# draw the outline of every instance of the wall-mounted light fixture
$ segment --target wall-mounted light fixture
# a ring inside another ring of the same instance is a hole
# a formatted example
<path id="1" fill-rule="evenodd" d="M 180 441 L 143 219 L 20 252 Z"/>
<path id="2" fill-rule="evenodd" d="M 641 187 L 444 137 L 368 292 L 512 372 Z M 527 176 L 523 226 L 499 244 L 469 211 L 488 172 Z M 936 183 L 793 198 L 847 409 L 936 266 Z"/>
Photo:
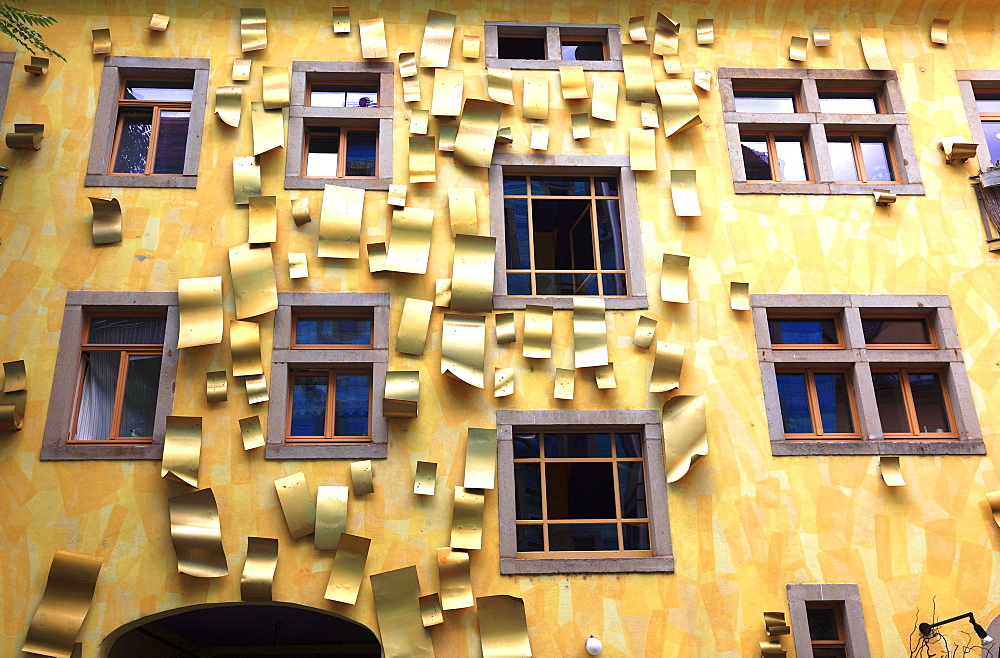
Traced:
<path id="1" fill-rule="evenodd" d="M 972 611 L 964 614 L 938 622 L 932 624 L 920 623 L 918 629 L 923 636 L 929 636 L 934 628 L 956 621 L 966 618 L 968 618 L 974 630 L 984 644 L 993 642 L 993 638 L 989 636 L 983 627 L 976 622 Z"/>
<path id="2" fill-rule="evenodd" d="M 585 641 L 585 647 L 588 654 L 594 656 L 599 655 L 603 649 L 603 645 L 601 641 L 592 635 Z"/>

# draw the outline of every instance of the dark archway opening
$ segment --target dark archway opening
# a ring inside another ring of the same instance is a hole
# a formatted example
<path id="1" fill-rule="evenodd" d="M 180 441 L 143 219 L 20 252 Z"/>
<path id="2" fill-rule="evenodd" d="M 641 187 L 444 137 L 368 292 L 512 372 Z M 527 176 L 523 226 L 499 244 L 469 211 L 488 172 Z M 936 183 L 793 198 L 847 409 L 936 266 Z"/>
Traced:
<path id="1" fill-rule="evenodd" d="M 307 658 L 338 657 L 377 658 L 382 656 L 381 644 L 375 634 L 363 625 L 330 612 L 290 603 L 222 603 L 187 607 L 169 611 L 141 619 L 114 632 L 106 641 L 109 645 L 106 658 L 215 658 L 232 657 Z"/>

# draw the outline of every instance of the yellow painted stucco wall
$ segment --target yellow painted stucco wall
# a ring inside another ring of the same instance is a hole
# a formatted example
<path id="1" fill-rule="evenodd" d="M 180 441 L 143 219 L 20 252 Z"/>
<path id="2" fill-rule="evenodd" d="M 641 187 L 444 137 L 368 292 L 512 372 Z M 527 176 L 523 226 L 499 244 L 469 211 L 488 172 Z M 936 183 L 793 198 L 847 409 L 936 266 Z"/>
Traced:
<path id="1" fill-rule="evenodd" d="M 997 68 L 997 6 L 988 2 L 704 2 L 670 8 L 681 29 L 683 67 L 799 67 L 786 59 L 789 37 L 809 34 L 813 25 L 832 25 L 833 48 L 809 50 L 809 68 L 865 68 L 857 30 L 882 27 L 904 98 L 926 193 L 878 210 L 866 196 L 734 195 L 718 91 L 699 93 L 703 124 L 669 139 L 657 133 L 659 172 L 636 174 L 650 311 L 660 322 L 656 337 L 690 347 L 680 391 L 707 396 L 710 451 L 681 482 L 668 486 L 668 504 L 676 573 L 516 577 L 499 575 L 496 491 L 487 491 L 483 548 L 471 555 L 474 593 L 523 596 L 535 656 L 581 656 L 588 635 L 602 638 L 606 656 L 750 656 L 764 637 L 763 610 L 787 610 L 787 583 L 858 583 L 872 656 L 906 656 L 911 631 L 936 605 L 939 617 L 972 610 L 984 624 L 1000 612 L 1000 535 L 982 495 L 998 488 L 997 456 L 903 457 L 904 489 L 885 488 L 874 457 L 771 457 L 752 324 L 729 309 L 728 281 L 745 279 L 756 293 L 910 293 L 950 295 L 984 439 L 991 454 L 1000 423 L 998 412 L 1000 266 L 986 250 L 976 201 L 967 182 L 975 164 L 947 167 L 936 147 L 940 135 L 969 135 L 954 70 Z M 313 550 L 311 538 L 290 539 L 275 495 L 274 479 L 302 470 L 311 486 L 350 483 L 348 461 L 264 461 L 261 451 L 243 452 L 237 420 L 255 413 L 231 379 L 229 402 L 209 408 L 204 401 L 204 372 L 229 368 L 229 343 L 181 351 L 173 413 L 204 418 L 201 482 L 218 497 L 230 576 L 204 580 L 176 574 L 165 500 L 186 488 L 160 479 L 158 462 L 41 462 L 38 458 L 47 409 L 52 381 L 66 290 L 174 291 L 178 278 L 223 275 L 227 322 L 235 317 L 226 249 L 246 239 L 246 212 L 232 204 L 232 158 L 252 153 L 248 102 L 260 98 L 260 65 L 287 66 L 294 60 L 360 60 L 357 19 L 384 17 L 391 62 L 400 51 L 418 51 L 428 8 L 459 15 L 450 68 L 465 70 L 465 97 L 485 97 L 485 64 L 461 58 L 461 34 L 482 34 L 484 20 L 619 23 L 645 13 L 649 26 L 656 9 L 642 3 L 428 2 L 351 2 L 352 35 L 333 36 L 329 3 L 294 0 L 267 4 L 269 46 L 255 57 L 240 129 L 231 130 L 211 114 L 215 88 L 230 83 L 231 63 L 240 50 L 238 5 L 204 2 L 81 2 L 33 2 L 30 8 L 60 20 L 44 37 L 68 58 L 37 80 L 22 71 L 28 56 L 19 49 L 2 128 L 21 122 L 44 123 L 46 137 L 37 153 L 0 148 L 0 163 L 12 169 L 0 205 L 0 358 L 27 363 L 28 399 L 24 430 L 0 438 L 0 655 L 16 655 L 42 593 L 51 557 L 58 548 L 102 557 L 105 565 L 80 639 L 88 656 L 113 629 L 146 615 L 196 603 L 237 600 L 246 535 L 278 537 L 281 545 L 274 598 L 329 609 L 377 629 L 370 585 L 365 578 L 356 606 L 330 603 L 322 598 L 334 554 Z M 573 403 L 551 399 L 553 368 L 572 366 L 571 312 L 556 311 L 553 359 L 530 362 L 516 345 L 488 344 L 487 368 L 512 366 L 517 370 L 517 393 L 503 400 L 439 374 L 441 313 L 436 311 L 422 359 L 390 352 L 390 369 L 418 369 L 422 382 L 419 418 L 389 420 L 389 459 L 375 463 L 376 492 L 350 502 L 349 532 L 373 539 L 366 575 L 415 564 L 425 592 L 437 591 L 436 548 L 449 544 L 452 488 L 462 482 L 465 427 L 494 427 L 494 409 L 660 409 L 665 397 L 645 392 L 652 355 L 630 345 L 639 311 L 609 312 L 609 340 L 619 388 L 604 393 L 581 371 Z M 111 27 L 114 55 L 211 58 L 211 71 L 197 190 L 83 187 L 103 62 L 91 54 L 91 28 Z M 284 151 L 262 156 L 263 192 L 279 197 L 279 230 L 273 249 L 279 291 L 390 291 L 394 335 L 404 297 L 434 298 L 434 279 L 449 276 L 453 252 L 447 213 L 447 189 L 477 188 L 481 230 L 488 228 L 487 170 L 454 167 L 450 155 L 439 154 L 437 184 L 410 186 L 408 205 L 436 210 L 428 274 L 370 276 L 366 262 L 316 259 L 317 221 L 296 229 L 287 200 L 307 194 L 317 217 L 321 193 L 283 190 Z M 628 154 L 628 128 L 639 125 L 639 104 L 620 101 L 617 123 L 592 122 L 593 138 L 575 143 L 555 72 L 551 72 L 550 153 Z M 438 656 L 480 655 L 475 610 L 446 612 L 446 623 L 431 629 Z M 664 251 L 692 256 L 691 304 L 670 306 L 658 301 L 659 261 Z M 99 248 L 91 245 L 89 196 L 115 196 L 124 210 L 123 243 Z M 667 169 L 696 168 L 703 217 L 679 221 L 672 212 Z M 396 76 L 394 175 L 406 182 L 409 111 Z M 415 460 L 439 462 L 438 494 L 426 501 L 410 493 Z M 385 191 L 366 193 L 365 232 L 382 234 L 390 214 Z M 513 127 L 513 152 L 527 152 L 528 127 L 517 107 L 505 107 L 501 124 Z M 311 277 L 293 284 L 287 276 L 286 252 L 308 252 Z M 932 48 L 928 32 L 932 18 L 951 18 L 951 45 Z M 716 44 L 696 47 L 693 26 L 698 18 L 715 18 Z M 153 11 L 172 16 L 164 35 L 145 30 Z M 266 372 L 274 314 L 260 317 Z M 429 107 L 433 72 L 421 69 L 422 108 Z M 515 97 L 519 105 L 521 72 L 515 72 Z"/>

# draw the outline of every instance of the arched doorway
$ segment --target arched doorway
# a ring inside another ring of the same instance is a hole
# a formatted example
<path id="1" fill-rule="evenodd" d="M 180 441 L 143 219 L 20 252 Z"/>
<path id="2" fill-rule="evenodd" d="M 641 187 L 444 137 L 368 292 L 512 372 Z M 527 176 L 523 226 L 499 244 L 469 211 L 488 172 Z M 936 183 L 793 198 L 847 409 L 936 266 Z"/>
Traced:
<path id="1" fill-rule="evenodd" d="M 131 622 L 113 632 L 103 641 L 97 654 L 102 658 L 134 658 L 138 656 L 154 658 L 217 658 L 240 656 L 259 656 L 273 658 L 311 658 L 348 656 L 362 658 L 379 658 L 383 653 L 376 635 L 367 627 L 329 611 L 291 603 L 275 602 L 234 602 L 191 606 L 162 612 Z"/>

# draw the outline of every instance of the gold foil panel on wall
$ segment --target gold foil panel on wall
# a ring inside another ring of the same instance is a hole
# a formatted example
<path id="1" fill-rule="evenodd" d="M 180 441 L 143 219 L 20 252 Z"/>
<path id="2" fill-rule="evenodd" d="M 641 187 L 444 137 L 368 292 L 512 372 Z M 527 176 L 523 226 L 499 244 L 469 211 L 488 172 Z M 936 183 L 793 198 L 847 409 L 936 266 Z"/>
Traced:
<path id="1" fill-rule="evenodd" d="M 442 152 L 454 152 L 459 125 L 455 123 L 447 124 L 439 124 L 438 150 Z"/>
<path id="2" fill-rule="evenodd" d="M 402 85 L 404 96 L 404 102 L 408 103 L 421 102 L 421 94 L 420 81 L 418 77 L 412 77 L 402 79 Z"/>
<path id="3" fill-rule="evenodd" d="M 529 148 L 533 150 L 547 150 L 548 146 L 549 133 L 549 129 L 547 125 L 539 123 L 535 123 L 530 127 L 532 128 L 530 137 Z"/>
<path id="4" fill-rule="evenodd" d="M 434 136 L 411 136 L 409 140 L 409 177 L 408 182 L 412 184 L 419 183 L 436 183 L 436 164 L 435 141 Z"/>
<path id="5" fill-rule="evenodd" d="M 277 538 L 248 537 L 246 558 L 243 568 L 240 584 L 241 600 L 246 601 L 272 601 L 272 584 L 277 565 L 279 544 Z"/>
<path id="6" fill-rule="evenodd" d="M 324 595 L 325 599 L 353 605 L 356 603 L 369 551 L 371 540 L 367 538 L 345 533 L 340 536 L 340 542 L 336 552 L 328 584 Z"/>
<path id="7" fill-rule="evenodd" d="M 161 466 L 161 477 L 172 479 L 196 488 L 198 484 L 198 474 L 202 441 L 202 417 L 167 416 Z"/>
<path id="8" fill-rule="evenodd" d="M 442 307 L 446 308 L 450 307 L 451 301 L 451 279 L 449 278 L 435 279 L 435 298 L 434 305 L 437 307 Z"/>
<path id="9" fill-rule="evenodd" d="M 782 612 L 763 612 L 766 630 L 768 636 L 772 636 L 786 635 L 790 633 L 790 627 L 786 624 L 785 614 Z"/>
<path id="10" fill-rule="evenodd" d="M 758 643 L 761 654 L 761 656 L 775 656 L 783 658 L 787 655 L 785 651 L 781 646 L 780 641 L 776 640 L 766 640 Z"/>
<path id="11" fill-rule="evenodd" d="M 455 238 L 455 246 L 452 273 L 452 294 L 450 306 L 453 310 L 476 313 L 488 313 L 493 311 L 493 290 L 496 238 L 485 236 L 458 234 Z"/>
<path id="12" fill-rule="evenodd" d="M 368 259 L 369 272 L 373 274 L 386 271 L 386 244 L 381 238 L 379 241 L 366 243 L 366 248 Z"/>
<path id="13" fill-rule="evenodd" d="M 390 184 L 387 199 L 387 204 L 391 206 L 400 207 L 405 207 L 406 203 L 407 191 L 407 184 Z"/>
<path id="14" fill-rule="evenodd" d="M 226 402 L 228 394 L 228 388 L 227 375 L 226 371 L 212 371 L 207 373 L 206 378 L 206 401 L 209 403 Z"/>
<path id="15" fill-rule="evenodd" d="M 522 350 L 522 355 L 527 358 L 551 358 L 551 347 L 553 323 L 553 308 L 528 304 L 525 308 L 524 319 L 524 330 Z"/>
<path id="16" fill-rule="evenodd" d="M 656 320 L 644 314 L 640 316 L 633 337 L 633 344 L 638 347 L 645 348 L 649 348 L 654 337 L 657 324 Z M 687 289 L 686 266 L 685 267 L 685 276 L 683 280 L 683 289 L 686 294 Z M 662 290 L 662 278 L 661 280 L 661 292 Z"/>
<path id="17" fill-rule="evenodd" d="M 669 75 L 681 75 L 683 72 L 679 55 L 665 55 L 662 60 L 665 73 Z"/>
<path id="18" fill-rule="evenodd" d="M 422 209 L 405 207 L 401 210 L 394 210 L 392 217 L 391 231 L 386 258 L 386 269 L 395 272 L 417 274 L 425 274 L 429 255 L 434 211 L 430 209 Z"/>
<path id="19" fill-rule="evenodd" d="M 648 38 L 645 27 L 645 16 L 637 16 L 629 18 L 628 29 L 629 37 L 633 43 L 637 43 L 646 42 Z"/>
<path id="20" fill-rule="evenodd" d="M 464 109 L 455 140 L 454 158 L 455 164 L 488 168 L 490 166 L 497 137 L 502 108 L 500 104 L 479 100 L 469 100 L 465 102 Z"/>
<path id="21" fill-rule="evenodd" d="M 508 595 L 496 595 L 476 598 L 477 615 L 483 656 L 485 658 L 530 658 L 532 654 L 529 639 L 524 603 L 521 598 Z"/>
<path id="22" fill-rule="evenodd" d="M 645 44 L 624 44 L 622 48 L 622 59 L 624 70 L 626 93 L 626 101 L 655 101 L 655 84 L 649 52 L 649 46 Z"/>
<path id="23" fill-rule="evenodd" d="M 248 58 L 235 58 L 233 64 L 232 72 L 231 76 L 233 81 L 246 81 L 250 79 L 252 59 Z"/>
<path id="24" fill-rule="evenodd" d="M 481 45 L 481 37 L 476 35 L 464 35 L 462 45 L 463 57 L 467 59 L 478 59 L 480 55 Z"/>
<path id="25" fill-rule="evenodd" d="M 396 351 L 417 356 L 423 355 L 429 324 L 433 308 L 433 302 L 412 298 L 405 298 L 396 339 Z"/>
<path id="26" fill-rule="evenodd" d="M 228 576 L 228 568 L 223 547 L 219 512 L 214 494 L 210 487 L 170 498 L 168 501 L 171 537 L 177 558 L 178 572 L 196 577 L 208 578 Z"/>
<path id="27" fill-rule="evenodd" d="M 247 205 L 251 196 L 261 196 L 261 183 L 260 168 L 253 156 L 239 156 L 233 158 L 234 192 L 234 204 L 239 205 Z"/>
<path id="28" fill-rule="evenodd" d="M 901 472 L 900 456 L 879 456 L 879 462 L 880 472 L 883 480 L 887 486 L 894 487 L 905 486 L 905 481 Z"/>
<path id="29" fill-rule="evenodd" d="M 813 28 L 813 45 L 816 47 L 829 47 L 832 43 L 830 26 L 817 26 Z"/>
<path id="30" fill-rule="evenodd" d="M 467 489 L 494 489 L 497 455 L 497 429 L 475 428 L 470 427 L 467 434 L 464 481 L 463 486 Z"/>
<path id="31" fill-rule="evenodd" d="M 333 550 L 338 548 L 341 536 L 347 530 L 349 487 L 345 486 L 317 486 L 316 517 L 314 536 L 314 548 L 318 550 Z"/>
<path id="32" fill-rule="evenodd" d="M 284 117 L 281 110 L 266 110 L 263 103 L 251 102 L 251 117 L 253 144 L 253 151 L 255 156 L 277 148 L 283 148 L 285 144 Z"/>
<path id="33" fill-rule="evenodd" d="M 411 52 L 401 52 L 398 56 L 398 66 L 401 78 L 410 78 L 418 75 L 415 53 Z"/>
<path id="34" fill-rule="evenodd" d="M 579 65 L 575 66 L 560 66 L 559 70 L 562 94 L 563 98 L 567 100 L 578 99 L 585 99 L 589 98 L 586 85 L 586 81 L 583 67 Z"/>
<path id="35" fill-rule="evenodd" d="M 511 396 L 514 392 L 515 382 L 514 368 L 508 367 L 506 368 L 496 368 L 494 372 L 494 398 Z"/>
<path id="36" fill-rule="evenodd" d="M 671 193 L 674 211 L 678 217 L 685 217 L 702 216 L 696 183 L 696 170 L 671 170 Z"/>
<path id="37" fill-rule="evenodd" d="M 665 253 L 662 258 L 660 284 L 661 300 L 665 302 L 682 303 L 689 303 L 689 274 L 690 256 Z"/>
<path id="38" fill-rule="evenodd" d="M 365 197 L 365 189 L 344 187 L 327 184 L 324 189 L 320 220 L 317 256 L 324 258 L 358 259 L 360 255 L 360 246 L 363 210 Z"/>
<path id="39" fill-rule="evenodd" d="M 995 522 L 999 528 L 1000 526 L 1000 490 L 996 491 L 985 493 L 985 495 Z"/>
<path id="40" fill-rule="evenodd" d="M 668 392 L 678 388 L 685 351 L 685 347 L 662 341 L 657 341 L 654 361 L 648 390 L 653 393 Z"/>
<path id="41" fill-rule="evenodd" d="M 896 202 L 897 198 L 896 194 L 887 189 L 882 189 L 874 188 L 872 192 L 876 206 L 881 206 L 885 207 L 893 204 Z"/>
<path id="42" fill-rule="evenodd" d="M 710 71 L 705 69 L 695 68 L 693 72 L 693 82 L 695 86 L 707 92 L 711 91 L 711 87 L 712 75 Z"/>
<path id="43" fill-rule="evenodd" d="M 603 298 L 583 297 L 573 297 L 574 312 L 573 319 L 574 345 L 574 367 L 579 368 L 604 366 L 609 363 L 605 302 Z"/>
<path id="44" fill-rule="evenodd" d="M 710 45 L 715 43 L 714 23 L 713 19 L 698 19 L 696 25 L 696 37 L 698 45 Z"/>
<path id="45" fill-rule="evenodd" d="M 266 380 L 264 374 L 249 376 L 244 379 L 244 384 L 249 404 L 253 405 L 265 402 L 269 399 Z"/>
<path id="46" fill-rule="evenodd" d="M 449 63 L 450 52 L 454 35 L 455 25 L 457 17 L 453 14 L 433 10 L 429 10 L 420 51 L 420 66 L 431 68 L 446 68 Z"/>
<path id="47" fill-rule="evenodd" d="M 430 633 L 424 626 L 419 602 L 420 588 L 416 567 L 410 566 L 403 568 L 370 576 L 377 618 L 385 658 L 434 658 L 435 654 Z"/>
<path id="48" fill-rule="evenodd" d="M 468 490 L 460 486 L 455 486 L 450 544 L 452 548 L 470 550 L 477 550 L 481 549 L 483 513 L 485 497 L 484 491 Z"/>
<path id="49" fill-rule="evenodd" d="M 223 335 L 223 309 L 222 276 L 178 279 L 178 300 L 180 320 L 178 343 L 178 348 L 182 348 L 220 343 Z"/>
<path id="50" fill-rule="evenodd" d="M 248 242 L 229 248 L 229 259 L 235 297 L 236 317 L 240 319 L 257 316 L 277 309 L 276 283 L 273 268 L 272 252 L 270 247 L 251 248 Z"/>
<path id="51" fill-rule="evenodd" d="M 485 388 L 484 378 L 486 330 L 485 317 L 453 314 L 444 314 L 441 341 L 441 374 L 451 374 L 463 382 L 481 389 Z"/>
<path id="52" fill-rule="evenodd" d="M 515 316 L 513 312 L 503 312 L 495 314 L 495 328 L 498 344 L 504 344 L 516 342 L 516 333 Z"/>
<path id="53" fill-rule="evenodd" d="M 247 451 L 265 446 L 265 435 L 258 415 L 248 417 L 240 419 L 239 422 L 244 450 Z"/>
<path id="54" fill-rule="evenodd" d="M 111 52 L 112 48 L 112 40 L 109 28 L 92 29 L 93 46 L 92 53 L 95 55 L 107 54 Z"/>
<path id="55" fill-rule="evenodd" d="M 430 112 L 434 116 L 458 117 L 462 112 L 462 106 L 464 86 L 464 72 L 460 70 L 436 69 L 434 73 L 434 79 Z"/>
<path id="56" fill-rule="evenodd" d="M 367 59 L 379 59 L 388 57 L 388 51 L 386 42 L 384 22 L 382 17 L 371 19 L 363 19 L 358 21 L 361 42 L 362 58 Z"/>
<path id="57" fill-rule="evenodd" d="M 659 55 L 664 55 L 677 54 L 679 47 L 679 34 L 680 24 L 659 12 L 657 12 L 654 37 L 653 49 L 653 53 Z"/>
<path id="58" fill-rule="evenodd" d="M 238 127 L 241 119 L 242 99 L 242 88 L 237 86 L 221 86 L 216 89 L 215 102 L 215 112 L 224 123 L 233 127 Z"/>
<path id="59" fill-rule="evenodd" d="M 863 54 L 866 61 L 867 65 L 870 70 L 892 70 L 893 68 L 889 59 L 882 29 L 860 29 L 860 36 Z"/>
<path id="60" fill-rule="evenodd" d="M 415 371 L 390 371 L 386 373 L 385 388 L 383 398 L 383 416 L 388 417 L 417 417 L 418 409 L 419 381 L 419 373 Z"/>
<path id="61" fill-rule="evenodd" d="M 267 45 L 266 22 L 266 10 L 262 8 L 241 8 L 240 30 L 241 34 L 242 53 L 265 49 Z"/>
<path id="62" fill-rule="evenodd" d="M 702 122 L 699 113 L 698 97 L 694 92 L 688 80 L 671 80 L 656 82 L 656 88 L 663 111 L 663 123 L 665 135 L 669 137 L 679 132 L 698 125 Z"/>
<path id="63" fill-rule="evenodd" d="M 23 651 L 33 654 L 63 658 L 70 658 L 73 653 L 77 637 L 90 608 L 102 565 L 102 558 L 65 551 L 57 550 L 53 556 L 41 600 L 32 617 L 23 646 Z"/>
<path id="64" fill-rule="evenodd" d="M 8 404 L 0 404 L 0 431 L 5 431 L 20 430 L 23 425 L 23 420 L 24 394 L 20 393 L 20 401 Z M 11 396 L 4 396 L 4 400 L 9 400 Z"/>
<path id="65" fill-rule="evenodd" d="M 45 75 L 47 72 L 49 64 L 49 59 L 44 57 L 31 56 L 29 64 L 24 65 L 24 71 L 30 73 L 36 76 Z"/>
<path id="66" fill-rule="evenodd" d="M 117 243 L 122 241 L 122 214 L 119 201 L 113 198 L 88 197 L 92 205 L 93 216 L 92 223 L 92 240 L 94 245 Z"/>
<path id="67" fill-rule="evenodd" d="M 17 360 L 3 363 L 4 378 L 3 393 L 10 393 L 26 390 L 26 370 L 24 360 Z"/>
<path id="68" fill-rule="evenodd" d="M 475 190 L 467 188 L 448 189 L 449 212 L 452 235 L 456 236 L 460 234 L 473 235 L 478 235 L 478 217 Z"/>
<path id="69" fill-rule="evenodd" d="M 361 496 L 370 494 L 374 492 L 373 475 L 373 468 L 371 460 L 360 461 L 352 462 L 350 466 L 352 485 L 352 489 L 355 496 Z"/>
<path id="70" fill-rule="evenodd" d="M 549 108 L 549 80 L 547 76 L 524 76 L 523 83 L 522 116 L 527 119 L 537 119 L 544 120 L 548 118 Z"/>
<path id="71" fill-rule="evenodd" d="M 411 109 L 410 126 L 409 131 L 411 135 L 426 135 L 428 130 L 429 110 Z"/>
<path id="72" fill-rule="evenodd" d="M 349 6 L 332 6 L 333 34 L 349 34 L 351 30 L 350 10 Z"/>
<path id="73" fill-rule="evenodd" d="M 595 374 L 595 379 L 598 389 L 603 390 L 615 389 L 617 386 L 614 370 L 613 363 L 609 363 L 606 365 L 597 367 L 594 372 Z"/>
<path id="74" fill-rule="evenodd" d="M 230 341 L 232 368 L 234 377 L 240 377 L 263 374 L 263 370 L 260 346 L 259 324 L 255 322 L 232 320 L 230 324 Z"/>
<path id="75" fill-rule="evenodd" d="M 949 41 L 949 21 L 942 19 L 934 19 L 932 22 L 930 34 L 932 43 L 940 45 L 947 45 Z"/>
<path id="76" fill-rule="evenodd" d="M 297 539 L 313 533 L 315 526 L 316 510 L 314 500 L 311 495 L 304 475 L 301 471 L 279 479 L 274 482 L 280 504 L 289 532 L 293 539 Z"/>
<path id="77" fill-rule="evenodd" d="M 423 624 L 425 628 L 437 625 L 444 622 L 443 613 L 440 596 L 436 593 L 432 593 L 419 598 L 419 602 L 422 620 Z"/>
<path id="78" fill-rule="evenodd" d="M 307 223 L 311 222 L 311 216 L 309 208 L 309 197 L 301 197 L 296 199 L 291 199 L 291 213 L 296 226 L 301 226 Z"/>
<path id="79" fill-rule="evenodd" d="M 556 368 L 555 376 L 554 380 L 553 397 L 558 400 L 572 400 L 574 397 L 575 383 L 575 369 Z"/>
<path id="80" fill-rule="evenodd" d="M 290 106 L 290 80 L 288 70 L 284 67 L 263 66 L 263 73 L 262 96 L 264 110 L 271 110 L 280 109 Z"/>
<path id="81" fill-rule="evenodd" d="M 734 281 L 730 283 L 730 302 L 732 310 L 737 311 L 750 311 L 749 283 Z"/>
<path id="82" fill-rule="evenodd" d="M 501 68 L 487 67 L 487 92 L 490 99 L 497 102 L 508 105 L 514 105 L 513 90 L 513 80 L 511 68 Z"/>
<path id="83" fill-rule="evenodd" d="M 707 429 L 704 396 L 674 396 L 664 406 L 661 413 L 661 421 L 663 429 L 667 482 L 672 483 L 681 479 L 698 459 L 708 454 Z"/>
<path id="84" fill-rule="evenodd" d="M 643 128 L 650 128 L 654 129 L 659 127 L 659 118 L 656 104 L 652 103 L 642 102 L 640 108 L 640 114 L 641 124 Z"/>
<path id="85" fill-rule="evenodd" d="M 276 196 L 256 196 L 249 198 L 248 231 L 248 242 L 253 245 L 268 244 L 276 242 L 277 224 Z"/>
<path id="86" fill-rule="evenodd" d="M 444 547 L 437 550 L 437 561 L 438 567 L 440 596 L 443 610 L 454 610 L 472 607 L 474 603 L 472 588 L 470 568 L 470 557 L 468 553 L 461 551 L 456 551 L 448 547 Z"/>
<path id="87" fill-rule="evenodd" d="M 792 61 L 803 62 L 807 62 L 807 47 L 808 43 L 806 37 L 793 36 L 790 41 L 788 59 Z"/>
<path id="88" fill-rule="evenodd" d="M 5 135 L 5 142 L 8 148 L 24 150 L 39 150 L 44 131 L 44 124 L 20 124 L 16 123 L 14 126 L 14 131 Z"/>
<path id="89" fill-rule="evenodd" d="M 414 476 L 414 483 L 413 494 L 420 495 L 433 496 L 436 488 L 436 483 L 437 463 L 433 462 L 417 461 Z"/>
<path id="90" fill-rule="evenodd" d="M 630 128 L 630 139 L 629 144 L 630 166 L 633 171 L 655 171 L 657 167 L 656 162 L 656 156 L 655 131 L 642 128 Z"/>
<path id="91" fill-rule="evenodd" d="M 288 256 L 289 275 L 290 279 L 308 278 L 308 263 L 306 253 L 290 252 Z"/>
<path id="92" fill-rule="evenodd" d="M 150 20 L 150 23 L 147 29 L 152 31 L 163 32 L 168 28 L 170 17 L 166 15 L 155 13 L 153 13 Z"/>
<path id="93" fill-rule="evenodd" d="M 586 139 L 591 137 L 590 116 L 586 113 L 576 113 L 571 116 L 572 133 L 574 140 Z"/>

